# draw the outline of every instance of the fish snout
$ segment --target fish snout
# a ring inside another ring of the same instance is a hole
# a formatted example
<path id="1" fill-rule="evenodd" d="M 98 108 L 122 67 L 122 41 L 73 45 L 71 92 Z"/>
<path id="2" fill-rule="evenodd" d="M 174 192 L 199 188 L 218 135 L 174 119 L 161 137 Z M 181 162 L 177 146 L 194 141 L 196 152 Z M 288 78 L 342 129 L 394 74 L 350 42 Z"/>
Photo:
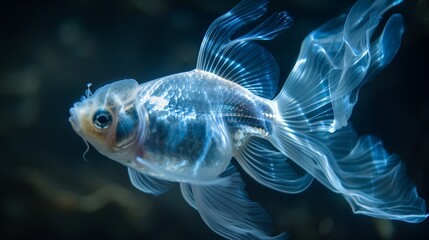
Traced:
<path id="1" fill-rule="evenodd" d="M 69 111 L 70 113 L 69 122 L 71 123 L 72 127 L 76 133 L 79 133 L 81 130 L 80 122 L 76 112 L 76 108 L 75 107 L 71 107 Z"/>

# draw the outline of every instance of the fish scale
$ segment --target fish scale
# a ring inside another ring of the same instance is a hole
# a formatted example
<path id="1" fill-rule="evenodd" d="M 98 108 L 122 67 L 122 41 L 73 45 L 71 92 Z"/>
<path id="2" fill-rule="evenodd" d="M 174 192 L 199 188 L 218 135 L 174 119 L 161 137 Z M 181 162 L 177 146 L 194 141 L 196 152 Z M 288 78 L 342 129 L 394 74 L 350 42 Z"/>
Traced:
<path id="1" fill-rule="evenodd" d="M 142 85 L 142 90 L 138 93 L 141 98 L 142 107 L 147 112 L 149 133 L 144 140 L 144 150 L 141 157 L 145 159 L 154 159 L 153 162 L 178 174 L 195 176 L 202 175 L 209 177 L 218 175 L 227 165 L 223 158 L 217 157 L 220 152 L 228 152 L 236 150 L 247 136 L 257 134 L 268 133 L 272 127 L 272 120 L 265 117 L 267 115 L 273 115 L 273 110 L 269 101 L 255 96 L 245 88 L 207 72 L 196 70 L 169 76 Z M 232 150 L 224 150 L 230 147 L 231 143 L 235 143 Z"/>
<path id="2" fill-rule="evenodd" d="M 271 102 L 265 99 L 256 96 L 246 89 L 232 82 L 221 78 L 210 73 L 198 70 L 172 75 L 160 80 L 151 83 L 152 87 L 146 87 L 140 92 L 140 96 L 147 99 L 152 98 L 160 98 L 159 100 L 168 103 L 164 106 L 160 107 L 161 104 L 151 104 L 149 100 L 145 107 L 153 114 L 159 114 L 161 118 L 170 115 L 176 114 L 177 119 L 188 116 L 194 116 L 200 119 L 210 119 L 213 121 L 225 121 L 229 129 L 239 129 L 244 130 L 250 128 L 258 128 L 262 131 L 268 133 L 272 127 L 273 119 L 267 118 L 267 116 L 274 116 L 274 109 Z"/>

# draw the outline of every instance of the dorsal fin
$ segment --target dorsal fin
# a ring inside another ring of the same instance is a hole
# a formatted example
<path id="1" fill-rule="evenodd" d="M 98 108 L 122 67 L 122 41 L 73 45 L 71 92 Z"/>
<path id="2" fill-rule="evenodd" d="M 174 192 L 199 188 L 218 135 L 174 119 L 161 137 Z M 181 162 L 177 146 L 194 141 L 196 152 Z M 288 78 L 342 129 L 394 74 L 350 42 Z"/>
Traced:
<path id="1" fill-rule="evenodd" d="M 201 45 L 197 63 L 197 69 L 213 73 L 228 80 L 233 81 L 250 90 L 256 95 L 271 99 L 276 92 L 278 84 L 279 72 L 277 64 L 271 54 L 263 47 L 252 41 L 259 40 L 270 40 L 277 36 L 281 31 L 289 26 L 291 19 L 289 15 L 285 12 L 280 12 L 272 15 L 263 22 L 245 34 L 232 39 L 231 37 L 241 28 L 245 25 L 254 21 L 261 17 L 266 11 L 266 5 L 269 1 L 244 0 L 227 13 L 215 20 L 210 26 Z"/>

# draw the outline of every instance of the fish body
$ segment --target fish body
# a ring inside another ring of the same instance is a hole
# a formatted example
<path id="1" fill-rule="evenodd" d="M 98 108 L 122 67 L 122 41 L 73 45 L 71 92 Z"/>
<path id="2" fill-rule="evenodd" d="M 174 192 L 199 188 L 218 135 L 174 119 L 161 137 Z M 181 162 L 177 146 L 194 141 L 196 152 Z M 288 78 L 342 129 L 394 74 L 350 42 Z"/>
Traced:
<path id="1" fill-rule="evenodd" d="M 138 96 L 139 106 L 146 110 L 147 128 L 139 153 L 141 158 L 147 160 L 168 172 L 164 176 L 156 175 L 167 180 L 202 181 L 219 176 L 228 166 L 235 150 L 240 146 L 240 142 L 248 135 L 267 135 L 272 128 L 273 120 L 273 108 L 267 100 L 254 95 L 248 90 L 233 82 L 224 79 L 211 73 L 199 70 L 192 71 L 168 76 L 142 85 Z M 168 177 L 170 172 L 175 177 Z"/>
<path id="2" fill-rule="evenodd" d="M 261 17 L 265 13 L 267 0 L 244 0 L 229 12 L 214 21 L 208 30 L 201 46 L 196 69 L 171 75 L 140 84 L 132 79 L 121 80 L 102 87 L 93 93 L 88 89 L 85 96 L 70 109 L 72 127 L 80 136 L 107 157 L 127 166 L 131 181 L 135 187 L 147 193 L 160 194 L 166 191 L 172 183 L 179 182 L 184 199 L 198 211 L 208 226 L 221 236 L 232 239 L 282 239 L 285 235 L 270 236 L 269 218 L 263 208 L 248 198 L 240 175 L 231 161 L 233 156 L 246 173 L 258 182 L 272 189 L 287 193 L 303 192 L 315 178 L 329 189 L 342 195 L 351 206 L 354 212 L 380 218 L 419 222 L 427 218 L 425 202 L 418 195 L 398 157 L 387 153 L 378 139 L 372 136 L 359 137 L 348 124 L 360 87 L 391 61 L 399 48 L 404 25 L 400 15 L 391 15 L 378 38 L 371 38 L 382 14 L 400 1 L 358 1 L 347 16 L 334 19 L 313 32 L 304 40 L 298 59 L 284 86 L 277 92 L 279 69 L 272 55 L 255 41 L 272 39 L 289 26 L 291 19 L 286 12 L 276 13 L 243 35 L 233 35 L 245 25 Z"/>

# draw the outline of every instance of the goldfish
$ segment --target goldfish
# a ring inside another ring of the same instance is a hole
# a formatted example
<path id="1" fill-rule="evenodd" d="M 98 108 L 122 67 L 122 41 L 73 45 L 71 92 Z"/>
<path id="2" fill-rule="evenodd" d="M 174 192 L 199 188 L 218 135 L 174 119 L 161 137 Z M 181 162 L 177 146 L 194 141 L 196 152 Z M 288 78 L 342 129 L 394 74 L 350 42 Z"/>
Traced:
<path id="1" fill-rule="evenodd" d="M 390 16 L 377 37 L 374 31 L 386 11 L 399 4 L 401 0 L 359 0 L 348 13 L 333 19 L 312 32 L 304 39 L 296 63 L 284 84 L 278 91 L 280 69 L 270 52 L 258 42 L 272 40 L 291 25 L 292 17 L 285 11 L 274 13 L 244 32 L 243 27 L 255 22 L 266 13 L 269 0 L 243 0 L 230 11 L 216 19 L 208 28 L 201 45 L 195 69 L 140 83 L 132 79 L 115 81 L 92 92 L 88 87 L 84 96 L 70 108 L 70 123 L 75 132 L 103 155 L 127 167 L 131 183 L 143 192 L 156 195 L 166 192 L 173 183 L 178 183 L 184 198 L 200 215 L 202 219 L 214 232 L 228 239 L 284 239 L 285 233 L 272 236 L 269 215 L 258 203 L 249 199 L 237 167 L 264 186 L 285 193 L 298 193 L 304 191 L 315 179 L 331 190 L 343 196 L 354 212 L 377 218 L 397 220 L 414 223 L 424 221 L 427 217 L 425 202 L 418 194 L 416 188 L 407 175 L 403 163 L 397 155 L 387 153 L 379 139 L 373 136 L 358 136 L 348 122 L 358 98 L 358 91 L 393 59 L 399 49 L 404 29 L 403 19 L 399 13 Z"/>

